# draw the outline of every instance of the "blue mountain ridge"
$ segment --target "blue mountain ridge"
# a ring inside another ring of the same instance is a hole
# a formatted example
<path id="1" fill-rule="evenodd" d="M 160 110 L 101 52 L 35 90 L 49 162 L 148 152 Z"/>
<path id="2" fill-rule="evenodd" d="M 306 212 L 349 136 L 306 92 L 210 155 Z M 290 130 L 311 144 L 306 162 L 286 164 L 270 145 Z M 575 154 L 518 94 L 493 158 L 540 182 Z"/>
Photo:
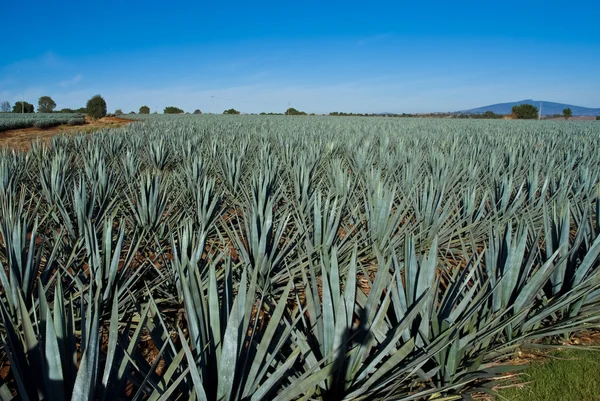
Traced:
<path id="1" fill-rule="evenodd" d="M 542 115 L 549 115 L 562 114 L 565 108 L 570 108 L 572 112 L 573 116 L 600 116 L 600 108 L 590 108 L 567 104 L 545 101 L 527 99 L 522 101 L 494 104 L 490 105 L 457 112 L 457 113 L 474 114 L 480 114 L 487 111 L 491 111 L 497 114 L 502 114 L 504 115 L 511 114 L 513 105 L 530 104 L 536 106 L 539 110 L 541 102 L 542 111 Z"/>

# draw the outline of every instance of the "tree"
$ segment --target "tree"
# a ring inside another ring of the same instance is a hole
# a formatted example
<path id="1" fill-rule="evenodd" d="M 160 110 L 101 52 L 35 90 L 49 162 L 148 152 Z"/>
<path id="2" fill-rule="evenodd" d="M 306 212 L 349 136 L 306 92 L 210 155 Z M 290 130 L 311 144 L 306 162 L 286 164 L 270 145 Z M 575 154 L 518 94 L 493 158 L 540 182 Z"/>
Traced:
<path id="1" fill-rule="evenodd" d="M 98 94 L 89 99 L 86 105 L 87 114 L 93 118 L 101 118 L 107 115 L 107 106 L 105 101 L 102 96 Z"/>
<path id="2" fill-rule="evenodd" d="M 38 103 L 38 113 L 51 113 L 55 110 L 56 104 L 51 97 L 47 96 L 43 96 L 39 98 Z"/>
<path id="3" fill-rule="evenodd" d="M 10 103 L 7 101 L 2 101 L 4 102 L 0 103 L 0 111 L 3 112 L 10 112 L 10 107 L 11 109 Z"/>
<path id="4" fill-rule="evenodd" d="M 502 115 L 499 115 L 495 113 L 492 111 L 487 111 L 482 114 L 483 119 L 484 118 L 489 119 L 495 119 L 502 118 Z"/>
<path id="5" fill-rule="evenodd" d="M 234 115 L 240 114 L 240 112 L 232 108 L 231 109 L 225 110 L 223 113 L 223 114 Z"/>
<path id="6" fill-rule="evenodd" d="M 183 114 L 184 112 L 184 110 L 174 106 L 168 106 L 167 108 L 166 106 L 163 112 L 165 114 Z"/>
<path id="7" fill-rule="evenodd" d="M 114 114 L 118 116 L 119 115 L 123 115 L 123 111 L 121 109 L 117 109 Z"/>
<path id="8" fill-rule="evenodd" d="M 139 114 L 150 114 L 150 108 L 148 106 L 144 105 L 139 108 Z"/>
<path id="9" fill-rule="evenodd" d="M 34 113 L 34 106 L 31 104 L 27 102 L 17 101 L 13 107 L 13 113 Z"/>
<path id="10" fill-rule="evenodd" d="M 568 120 L 571 116 L 572 118 L 572 110 L 569 108 L 565 108 L 563 111 L 563 115 L 566 120 Z"/>
<path id="11" fill-rule="evenodd" d="M 308 113 L 301 111 L 299 111 L 294 108 L 288 108 L 285 113 L 285 115 L 305 115 Z"/>
<path id="12" fill-rule="evenodd" d="M 534 119 L 538 118 L 538 108 L 532 105 L 528 104 L 522 104 L 517 106 L 513 106 L 512 110 L 512 114 L 513 118 L 520 119 Z"/>
<path id="13" fill-rule="evenodd" d="M 194 114 L 198 114 L 199 115 L 203 113 L 198 109 L 197 109 L 192 113 Z"/>

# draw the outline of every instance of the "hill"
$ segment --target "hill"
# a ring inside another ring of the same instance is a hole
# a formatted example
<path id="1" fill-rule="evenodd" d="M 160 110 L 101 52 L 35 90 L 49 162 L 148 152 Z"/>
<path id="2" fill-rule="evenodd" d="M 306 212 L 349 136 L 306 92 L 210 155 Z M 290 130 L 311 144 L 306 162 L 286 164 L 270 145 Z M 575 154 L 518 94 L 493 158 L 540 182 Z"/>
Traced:
<path id="1" fill-rule="evenodd" d="M 547 115 L 562 114 L 564 108 L 569 108 L 572 110 L 573 116 L 600 116 L 600 108 L 590 108 L 567 104 L 545 101 L 529 99 L 525 100 L 514 102 L 496 104 L 460 111 L 457 113 L 474 114 L 480 114 L 487 111 L 491 111 L 497 114 L 511 114 L 512 107 L 516 105 L 526 104 L 530 104 L 540 108 L 540 102 L 542 105 L 542 115 Z"/>

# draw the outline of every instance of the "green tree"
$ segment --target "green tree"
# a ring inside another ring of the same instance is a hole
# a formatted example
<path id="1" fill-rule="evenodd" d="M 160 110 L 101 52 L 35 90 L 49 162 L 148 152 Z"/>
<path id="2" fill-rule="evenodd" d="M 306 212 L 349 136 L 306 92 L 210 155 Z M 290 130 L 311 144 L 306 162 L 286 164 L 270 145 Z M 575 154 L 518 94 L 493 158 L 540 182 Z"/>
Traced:
<path id="1" fill-rule="evenodd" d="M 51 97 L 47 96 L 43 96 L 39 98 L 38 103 L 38 113 L 52 113 L 56 107 L 56 104 Z"/>
<path id="2" fill-rule="evenodd" d="M 572 118 L 572 110 L 569 108 L 565 108 L 563 111 L 563 115 L 566 120 L 568 120 L 571 116 Z"/>
<path id="3" fill-rule="evenodd" d="M 148 106 L 144 105 L 139 108 L 139 114 L 150 114 L 150 108 Z"/>
<path id="4" fill-rule="evenodd" d="M 123 115 L 123 111 L 121 109 L 117 109 L 114 114 L 118 116 L 119 115 Z"/>
<path id="5" fill-rule="evenodd" d="M 490 119 L 494 119 L 501 118 L 502 116 L 497 114 L 492 111 L 487 111 L 482 114 L 483 119 L 484 118 Z"/>
<path id="6" fill-rule="evenodd" d="M 196 109 L 193 113 L 194 114 L 196 114 L 199 115 L 203 113 L 198 109 Z"/>
<path id="7" fill-rule="evenodd" d="M 87 114 L 93 118 L 101 118 L 107 115 L 107 106 L 105 101 L 102 96 L 98 94 L 89 99 L 86 105 Z"/>
<path id="8" fill-rule="evenodd" d="M 180 114 L 184 113 L 184 110 L 174 106 L 168 106 L 167 108 L 166 106 L 163 112 L 165 114 Z"/>
<path id="9" fill-rule="evenodd" d="M 522 104 L 517 106 L 513 106 L 512 110 L 512 114 L 513 118 L 520 119 L 534 119 L 538 118 L 538 108 L 532 105 L 528 104 Z"/>
<path id="10" fill-rule="evenodd" d="M 0 103 L 0 111 L 6 113 L 6 112 L 10 112 L 10 107 L 11 109 L 10 103 L 7 101 L 2 101 L 4 102 Z"/>
<path id="11" fill-rule="evenodd" d="M 240 112 L 232 108 L 227 110 L 226 110 L 222 113 L 225 114 L 235 115 L 240 114 Z"/>
<path id="12" fill-rule="evenodd" d="M 293 108 L 288 108 L 285 113 L 285 115 L 305 115 L 308 113 L 301 111 L 296 110 L 298 109 Z"/>
<path id="13" fill-rule="evenodd" d="M 27 102 L 17 101 L 13 107 L 13 113 L 34 113 L 34 105 Z"/>

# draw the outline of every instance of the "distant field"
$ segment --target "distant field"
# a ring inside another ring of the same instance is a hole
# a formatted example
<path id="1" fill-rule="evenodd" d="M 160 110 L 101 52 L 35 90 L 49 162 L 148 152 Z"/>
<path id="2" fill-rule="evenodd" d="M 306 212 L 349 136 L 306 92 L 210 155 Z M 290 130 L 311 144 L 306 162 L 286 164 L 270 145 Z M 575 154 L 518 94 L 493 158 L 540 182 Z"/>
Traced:
<path id="1" fill-rule="evenodd" d="M 563 340 L 600 324 L 600 124 L 593 122 L 524 121 L 281 116 L 150 115 L 129 117 L 142 120 L 93 135 L 56 136 L 49 145 L 35 142 L 26 153 L 0 149 L 0 339 L 0 397 L 63 399 L 334 400 L 466 399 L 499 385 L 497 379 L 517 368 L 509 364 L 521 345 Z"/>
<path id="2" fill-rule="evenodd" d="M 40 128 L 49 128 L 55 126 L 64 124 L 75 125 L 81 125 L 85 123 L 85 116 L 80 114 L 58 113 L 27 113 L 23 114 L 15 113 L 0 113 L 0 132 L 10 130 L 33 127 Z"/>

